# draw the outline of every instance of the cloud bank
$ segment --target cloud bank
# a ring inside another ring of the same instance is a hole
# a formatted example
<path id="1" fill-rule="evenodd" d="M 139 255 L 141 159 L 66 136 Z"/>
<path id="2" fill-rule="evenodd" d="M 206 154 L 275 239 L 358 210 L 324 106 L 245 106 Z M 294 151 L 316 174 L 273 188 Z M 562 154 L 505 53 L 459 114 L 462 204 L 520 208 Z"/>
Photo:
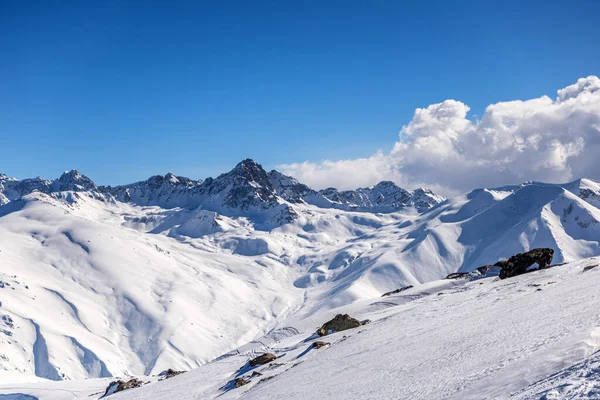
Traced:
<path id="1" fill-rule="evenodd" d="M 307 162 L 279 165 L 278 169 L 315 188 L 329 187 L 350 188 L 373 185 L 382 180 L 392 180 L 404 187 L 427 186 L 446 194 L 454 194 L 478 187 L 488 187 L 519 183 L 528 180 L 551 182 L 564 182 L 581 177 L 600 179 L 600 78 L 590 75 L 563 89 L 558 90 L 556 100 L 546 96 L 524 101 L 519 100 L 490 104 L 481 119 L 475 122 L 466 118 L 470 107 L 460 101 L 449 100 L 416 110 L 411 121 L 401 129 L 398 140 L 388 154 L 379 153 L 367 158 L 333 161 Z"/>

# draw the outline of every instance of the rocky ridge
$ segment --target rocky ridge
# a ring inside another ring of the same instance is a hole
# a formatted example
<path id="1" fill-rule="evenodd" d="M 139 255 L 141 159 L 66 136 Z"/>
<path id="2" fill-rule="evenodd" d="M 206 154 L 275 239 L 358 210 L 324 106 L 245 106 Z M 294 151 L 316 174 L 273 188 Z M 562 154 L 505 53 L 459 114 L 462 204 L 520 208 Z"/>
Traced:
<path id="1" fill-rule="evenodd" d="M 91 192 L 94 196 L 142 206 L 157 206 L 168 209 L 177 207 L 191 209 L 198 208 L 233 217 L 244 216 L 267 228 L 291 222 L 298 217 L 293 204 L 310 204 L 318 207 L 367 212 L 391 212 L 410 207 L 423 211 L 443 202 L 444 198 L 425 188 L 409 191 L 401 188 L 389 181 L 382 182 L 372 187 L 346 191 L 339 191 L 333 188 L 317 191 L 291 177 L 274 170 L 267 173 L 260 164 L 251 159 L 245 159 L 229 172 L 204 180 L 196 180 L 171 174 L 151 176 L 148 180 L 120 186 L 96 186 L 91 179 L 75 170 L 66 172 L 54 181 L 41 178 L 18 180 L 0 173 L 0 205 L 16 200 L 36 191 L 48 194 L 68 191 L 77 192 Z"/>

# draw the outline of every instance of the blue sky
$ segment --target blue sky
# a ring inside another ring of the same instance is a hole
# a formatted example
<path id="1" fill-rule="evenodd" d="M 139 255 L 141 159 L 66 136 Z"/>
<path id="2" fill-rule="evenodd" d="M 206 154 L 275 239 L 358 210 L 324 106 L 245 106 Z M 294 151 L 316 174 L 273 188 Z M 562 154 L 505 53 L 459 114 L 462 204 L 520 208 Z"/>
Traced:
<path id="1" fill-rule="evenodd" d="M 411 120 L 414 110 L 452 97 L 471 106 L 470 116 L 481 115 L 489 103 L 549 95 L 583 77 L 600 72 L 600 54 L 598 50 L 600 2 L 592 0 L 573 1 L 437 2 L 364 1 L 235 2 L 49 1 L 38 2 L 2 1 L 0 12 L 0 171 L 20 178 L 40 175 L 51 179 L 74 167 L 101 184 L 123 184 L 167 171 L 200 179 L 231 169 L 241 158 L 252 157 L 268 168 L 287 163 L 367 157 L 379 150 L 389 151 L 397 139 L 399 130 Z"/>

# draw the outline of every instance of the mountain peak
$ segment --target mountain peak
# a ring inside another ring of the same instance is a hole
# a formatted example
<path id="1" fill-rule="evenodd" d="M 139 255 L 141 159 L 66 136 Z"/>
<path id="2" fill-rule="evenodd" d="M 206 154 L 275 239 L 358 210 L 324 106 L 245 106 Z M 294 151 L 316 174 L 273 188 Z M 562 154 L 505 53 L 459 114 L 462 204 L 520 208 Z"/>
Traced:
<path id="1" fill-rule="evenodd" d="M 399 189 L 401 188 L 392 181 L 388 181 L 384 180 L 375 185 L 374 188 L 390 188 Z"/>
<path id="2" fill-rule="evenodd" d="M 230 173 L 234 175 L 242 176 L 246 178 L 251 181 L 255 181 L 259 182 L 267 178 L 267 174 L 263 167 L 252 159 L 248 158 L 249 159 L 245 159 L 238 163 Z M 265 180 L 268 182 L 268 179 Z"/>
<path id="3" fill-rule="evenodd" d="M 96 188 L 95 183 L 88 177 L 80 173 L 77 170 L 73 169 L 69 171 L 65 171 L 54 183 L 53 191 L 86 191 L 91 190 Z"/>

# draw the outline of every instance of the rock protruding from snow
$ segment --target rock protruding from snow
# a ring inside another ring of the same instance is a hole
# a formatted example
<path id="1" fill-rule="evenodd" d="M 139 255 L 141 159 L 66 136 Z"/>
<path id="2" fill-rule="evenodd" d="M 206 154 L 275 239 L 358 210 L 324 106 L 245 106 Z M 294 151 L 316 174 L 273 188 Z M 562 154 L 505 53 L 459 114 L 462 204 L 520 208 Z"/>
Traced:
<path id="1" fill-rule="evenodd" d="M 260 365 L 264 365 L 269 363 L 277 359 L 277 356 L 271 353 L 265 353 L 249 361 L 249 366 L 254 367 Z"/>
<path id="2" fill-rule="evenodd" d="M 330 344 L 330 343 L 322 341 L 316 341 L 312 343 L 311 348 L 315 349 L 319 349 L 323 347 L 331 345 Z"/>
<path id="3" fill-rule="evenodd" d="M 237 388 L 241 387 L 250 383 L 250 381 L 242 377 L 239 377 L 235 379 L 234 384 L 235 388 Z"/>
<path id="4" fill-rule="evenodd" d="M 329 334 L 346 330 L 362 326 L 361 325 L 361 322 L 358 320 L 349 316 L 348 314 L 337 314 L 333 319 L 325 323 L 321 328 L 316 331 L 319 336 L 325 336 Z"/>
<path id="5" fill-rule="evenodd" d="M 168 379 L 184 373 L 187 371 L 175 370 L 171 368 L 168 369 L 163 371 L 158 375 L 164 379 Z"/>
<path id="6" fill-rule="evenodd" d="M 139 387 L 143 384 L 138 378 L 134 378 L 127 381 L 118 380 L 110 383 L 102 397 L 106 397 L 111 395 L 115 393 L 130 389 Z"/>
<path id="7" fill-rule="evenodd" d="M 503 279 L 523 274 L 529 271 L 529 268 L 537 264 L 540 269 L 545 269 L 552 261 L 554 250 L 550 248 L 537 248 L 525 253 L 520 253 L 515 255 L 504 261 L 500 261 L 494 265 L 500 267 L 501 271 L 499 277 Z"/>
<path id="8" fill-rule="evenodd" d="M 409 285 L 389 292 L 384 293 L 381 297 L 385 297 L 402 292 L 411 288 L 413 288 L 413 285 Z"/>

